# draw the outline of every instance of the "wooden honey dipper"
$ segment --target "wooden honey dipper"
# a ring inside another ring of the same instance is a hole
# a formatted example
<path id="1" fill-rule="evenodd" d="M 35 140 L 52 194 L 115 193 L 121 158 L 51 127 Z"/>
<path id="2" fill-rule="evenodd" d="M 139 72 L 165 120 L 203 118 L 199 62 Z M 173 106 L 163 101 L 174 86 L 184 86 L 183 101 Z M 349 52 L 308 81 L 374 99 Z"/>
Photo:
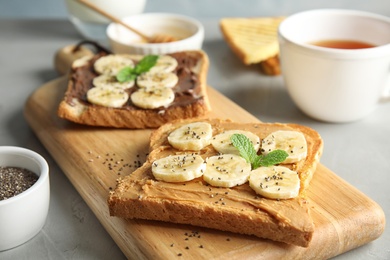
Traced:
<path id="1" fill-rule="evenodd" d="M 127 24 L 118 18 L 106 12 L 90 2 L 86 0 L 77 0 L 78 2 L 91 9 L 102 15 L 112 21 L 121 25 L 136 34 L 143 38 L 146 42 L 151 43 L 164 43 L 171 42 L 179 40 L 178 39 L 172 36 L 164 34 L 158 34 L 151 36 L 149 36 Z"/>

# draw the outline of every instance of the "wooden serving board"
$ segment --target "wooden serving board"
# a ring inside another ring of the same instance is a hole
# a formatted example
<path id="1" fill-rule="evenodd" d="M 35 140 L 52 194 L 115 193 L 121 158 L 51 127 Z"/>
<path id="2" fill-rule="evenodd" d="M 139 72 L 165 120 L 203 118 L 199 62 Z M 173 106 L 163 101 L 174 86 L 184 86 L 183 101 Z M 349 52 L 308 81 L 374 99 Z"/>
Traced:
<path id="1" fill-rule="evenodd" d="M 254 237 L 196 227 L 154 221 L 134 220 L 127 220 L 109 216 L 106 200 L 110 189 L 115 187 L 117 178 L 131 173 L 138 165 L 144 161 L 147 153 L 150 130 L 109 129 L 77 125 L 57 117 L 56 113 L 57 107 L 64 93 L 66 85 L 66 77 L 45 84 L 31 95 L 25 106 L 25 117 L 38 137 L 57 162 L 69 179 L 127 257 L 134 259 L 249 259 L 261 258 L 266 259 L 322 259 L 332 257 L 369 242 L 380 236 L 384 229 L 385 218 L 382 209 L 377 204 L 322 165 L 319 165 L 310 186 L 308 193 L 315 230 L 313 239 L 308 249 L 265 240 Z M 259 122 L 256 118 L 210 87 L 209 95 L 213 111 L 209 117 L 228 118 L 238 122 Z"/>

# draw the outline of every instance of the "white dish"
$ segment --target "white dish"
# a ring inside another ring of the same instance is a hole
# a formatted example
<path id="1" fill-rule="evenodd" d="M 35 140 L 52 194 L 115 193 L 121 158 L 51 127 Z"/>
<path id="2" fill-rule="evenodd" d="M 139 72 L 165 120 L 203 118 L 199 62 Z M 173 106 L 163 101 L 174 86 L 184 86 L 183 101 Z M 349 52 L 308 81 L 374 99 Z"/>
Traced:
<path id="1" fill-rule="evenodd" d="M 47 163 L 43 157 L 35 152 L 24 148 L 9 146 L 0 146 L 0 166 L 7 167 L 18 167 L 27 169 L 38 175 L 38 180 L 29 188 L 23 192 L 10 198 L 0 201 L 0 251 L 10 249 L 20 245 L 26 242 L 35 236 L 41 230 L 45 223 L 48 213 L 50 196 L 49 179 L 49 168 Z"/>
<path id="2" fill-rule="evenodd" d="M 151 54 L 163 54 L 189 50 L 194 50 L 201 49 L 204 38 L 204 27 L 200 22 L 192 18 L 182 15 L 162 13 L 144 13 L 123 18 L 122 21 L 132 26 L 138 30 L 148 35 L 152 36 L 158 34 L 164 34 L 173 36 L 181 40 L 167 43 L 148 43 L 142 42 L 142 38 L 121 25 L 112 22 L 107 29 L 107 34 L 113 53 L 121 53 L 140 54 L 144 55 Z"/>

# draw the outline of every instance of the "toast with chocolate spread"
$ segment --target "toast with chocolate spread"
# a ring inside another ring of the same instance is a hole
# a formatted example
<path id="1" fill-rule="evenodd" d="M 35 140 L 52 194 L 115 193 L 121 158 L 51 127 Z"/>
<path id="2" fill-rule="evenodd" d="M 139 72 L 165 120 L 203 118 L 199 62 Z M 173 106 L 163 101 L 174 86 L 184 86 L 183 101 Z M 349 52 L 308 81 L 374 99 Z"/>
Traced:
<path id="1" fill-rule="evenodd" d="M 305 194 L 319 161 L 323 147 L 322 139 L 315 130 L 301 125 L 273 123 L 236 123 L 228 120 L 210 119 L 206 120 L 188 119 L 165 124 L 153 132 L 150 139 L 150 153 L 145 164 L 128 176 L 119 179 L 115 190 L 110 193 L 108 200 L 110 215 L 123 218 L 155 220 L 192 225 L 250 235 L 303 247 L 307 247 L 312 239 L 314 227 L 310 214 L 310 206 Z M 233 133 L 242 133 L 234 137 L 246 135 L 256 149 L 259 158 L 267 153 L 271 154 L 270 146 L 276 140 L 275 147 L 286 149 L 288 155 L 275 165 L 246 168 L 245 160 L 232 149 L 236 144 L 233 140 Z M 300 141 L 294 142 L 287 141 L 286 134 L 304 137 Z M 271 175 L 257 179 L 257 174 L 266 172 L 271 169 L 275 171 Z M 282 140 L 280 136 L 284 136 L 287 143 L 283 146 L 278 144 Z M 249 173 L 248 177 L 242 181 L 242 175 Z M 230 181 L 224 181 L 225 175 Z M 189 144 L 187 140 L 195 140 Z M 294 184 L 290 184 L 294 178 Z M 291 193 L 295 189 L 296 194 Z"/>
<path id="2" fill-rule="evenodd" d="M 130 74 L 142 67 L 141 63 L 146 56 L 136 55 L 112 54 L 104 51 L 100 51 L 94 55 L 81 58 L 73 63 L 70 73 L 66 93 L 58 108 L 59 117 L 81 124 L 106 127 L 140 129 L 149 128 L 156 128 L 172 120 L 201 117 L 207 114 L 210 110 L 206 87 L 206 79 L 209 62 L 206 54 L 202 51 L 186 51 L 158 56 L 157 62 L 148 70 L 133 77 L 126 77 L 119 82 L 117 74 L 122 70 L 130 69 Z"/>

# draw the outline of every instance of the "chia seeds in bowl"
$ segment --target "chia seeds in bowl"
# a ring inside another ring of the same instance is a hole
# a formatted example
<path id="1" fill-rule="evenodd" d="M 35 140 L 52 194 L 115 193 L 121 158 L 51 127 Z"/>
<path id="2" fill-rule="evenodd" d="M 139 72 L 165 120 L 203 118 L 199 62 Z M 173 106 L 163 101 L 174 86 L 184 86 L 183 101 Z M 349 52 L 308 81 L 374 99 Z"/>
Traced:
<path id="1" fill-rule="evenodd" d="M 31 171 L 27 169 L 18 167 L 0 166 L 0 201 L 13 197 L 23 192 L 35 184 L 38 179 L 37 175 Z"/>
<path id="2" fill-rule="evenodd" d="M 12 146 L 0 146 L 0 245 L 0 252 L 13 248 L 22 244 L 31 239 L 40 232 L 45 223 L 49 208 L 50 196 L 49 169 L 47 162 L 41 155 L 31 150 L 20 147 Z"/>

